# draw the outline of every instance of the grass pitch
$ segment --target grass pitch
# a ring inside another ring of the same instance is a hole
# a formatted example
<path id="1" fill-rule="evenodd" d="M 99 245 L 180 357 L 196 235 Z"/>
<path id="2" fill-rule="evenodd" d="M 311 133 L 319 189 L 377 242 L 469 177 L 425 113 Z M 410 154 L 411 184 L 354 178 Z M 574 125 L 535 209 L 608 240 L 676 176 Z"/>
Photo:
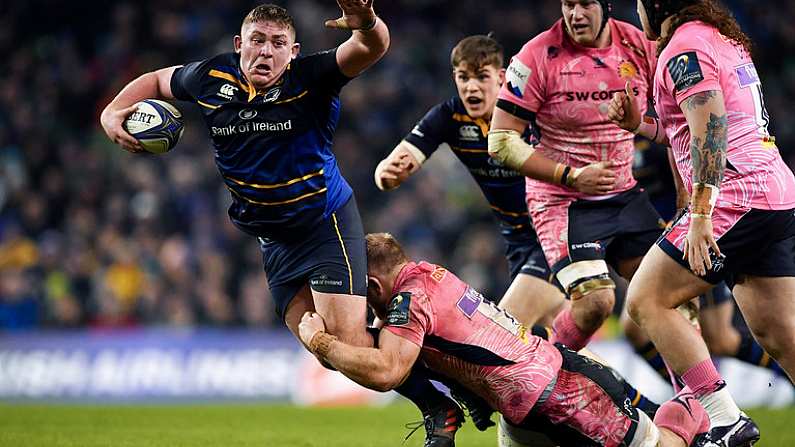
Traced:
<path id="1" fill-rule="evenodd" d="M 169 447 L 220 446 L 293 447 L 339 447 L 400 446 L 407 431 L 403 426 L 406 422 L 418 419 L 418 412 L 409 405 L 403 403 L 380 408 L 304 408 L 282 405 L 172 405 L 150 406 L 38 405 L 0 405 L 0 447 L 98 447 L 102 446 Z M 779 410 L 758 410 L 748 411 L 762 429 L 762 440 L 756 445 L 762 447 L 795 446 L 795 408 Z M 496 432 L 492 429 L 485 433 L 477 432 L 471 424 L 466 424 L 457 436 L 457 447 L 492 447 L 496 445 Z M 404 445 L 408 447 L 422 446 L 424 434 L 421 427 Z"/>

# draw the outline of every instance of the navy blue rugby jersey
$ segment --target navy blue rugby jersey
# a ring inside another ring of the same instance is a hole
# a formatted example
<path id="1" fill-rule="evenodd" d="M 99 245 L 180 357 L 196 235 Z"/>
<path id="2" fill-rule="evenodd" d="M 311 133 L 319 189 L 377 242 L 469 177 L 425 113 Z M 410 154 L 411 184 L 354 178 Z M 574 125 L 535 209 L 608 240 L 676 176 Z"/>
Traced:
<path id="1" fill-rule="evenodd" d="M 430 157 L 438 148 L 447 145 L 467 168 L 481 189 L 499 223 L 502 235 L 509 242 L 518 242 L 537 238 L 531 225 L 525 199 L 525 177 L 513 170 L 502 166 L 499 162 L 489 156 L 487 137 L 490 123 L 483 119 L 474 119 L 468 115 L 461 99 L 456 96 L 432 108 L 404 139 L 421 150 L 426 157 Z"/>
<path id="2" fill-rule="evenodd" d="M 226 53 L 178 68 L 171 78 L 171 89 L 177 99 L 194 102 L 200 106 L 214 147 L 216 164 L 233 199 L 229 212 L 230 218 L 240 228 L 250 234 L 278 239 L 296 234 L 296 229 L 308 229 L 340 208 L 352 196 L 352 190 L 340 173 L 332 149 L 332 141 L 340 113 L 339 92 L 349 79 L 341 73 L 336 61 L 336 49 L 293 59 L 277 83 L 258 93 L 241 73 L 238 53 Z"/>

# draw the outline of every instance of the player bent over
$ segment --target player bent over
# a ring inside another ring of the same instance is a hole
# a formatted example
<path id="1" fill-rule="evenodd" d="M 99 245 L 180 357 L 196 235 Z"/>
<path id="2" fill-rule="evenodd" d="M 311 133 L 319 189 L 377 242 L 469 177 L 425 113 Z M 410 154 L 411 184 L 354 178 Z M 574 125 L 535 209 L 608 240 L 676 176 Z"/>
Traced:
<path id="1" fill-rule="evenodd" d="M 147 98 L 178 99 L 199 105 L 213 143 L 216 163 L 233 200 L 228 212 L 236 227 L 259 238 L 268 283 L 279 314 L 296 337 L 301 316 L 308 310 L 322 314 L 331 332 L 352 345 L 372 347 L 372 338 L 366 331 L 366 255 L 363 229 L 352 190 L 339 171 L 331 146 L 339 115 L 341 88 L 385 55 L 390 42 L 387 26 L 375 15 L 371 0 L 338 0 L 343 17 L 325 23 L 329 27 L 353 30 L 350 38 L 334 49 L 301 57 L 292 16 L 282 7 L 266 4 L 256 7 L 244 18 L 239 35 L 234 37 L 234 51 L 182 66 L 174 66 L 147 73 L 129 83 L 102 112 L 101 123 L 110 139 L 133 153 L 141 151 L 140 145 L 121 125 L 139 101 Z M 437 412 L 444 417 L 449 407 L 461 412 L 451 400 L 428 402 L 421 396 L 407 396 L 420 403 L 425 414 L 444 404 Z"/>
<path id="2" fill-rule="evenodd" d="M 299 327 L 301 339 L 314 354 L 363 386 L 382 391 L 394 388 L 402 382 L 415 362 L 419 361 L 438 374 L 455 378 L 495 407 L 510 425 L 504 428 L 511 440 L 518 438 L 517 426 L 522 430 L 542 427 L 555 427 L 548 433 L 553 440 L 562 445 L 593 446 L 688 446 L 699 431 L 707 427 L 706 413 L 696 400 L 683 393 L 660 407 L 654 422 L 634 407 L 611 372 L 601 364 L 533 334 L 513 318 L 441 266 L 409 260 L 395 239 L 384 233 L 367 235 L 368 266 L 368 301 L 377 316 L 385 321 L 376 348 L 362 348 L 345 343 L 325 332 L 324 320 L 315 313 L 306 313 Z"/>
<path id="3" fill-rule="evenodd" d="M 710 358 L 704 342 L 697 332 L 673 309 L 689 297 L 703 293 L 722 280 L 726 280 L 753 334 L 792 378 L 795 371 L 795 318 L 795 261 L 792 255 L 795 244 L 795 176 L 784 162 L 767 128 L 769 117 L 764 107 L 761 84 L 749 52 L 751 42 L 729 12 L 713 0 L 672 0 L 651 2 L 638 0 L 638 10 L 647 38 L 659 40 L 660 62 L 655 75 L 655 101 L 660 120 L 638 121 L 635 104 L 626 95 L 616 94 L 611 105 L 611 115 L 622 127 L 643 133 L 662 132 L 671 145 L 679 174 L 690 194 L 689 207 L 645 258 L 628 290 L 629 314 L 648 334 L 669 365 L 700 400 L 711 417 L 712 427 L 709 436 L 714 445 L 728 446 L 751 445 L 759 439 L 758 428 L 737 407 Z"/>

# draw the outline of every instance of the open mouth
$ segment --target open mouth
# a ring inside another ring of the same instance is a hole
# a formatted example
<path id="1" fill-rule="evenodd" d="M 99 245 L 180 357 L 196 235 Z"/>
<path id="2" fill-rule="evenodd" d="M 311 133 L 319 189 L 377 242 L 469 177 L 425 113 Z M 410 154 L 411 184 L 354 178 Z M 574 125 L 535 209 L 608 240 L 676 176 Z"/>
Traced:
<path id="1" fill-rule="evenodd" d="M 470 105 L 478 105 L 482 103 L 484 101 L 480 98 L 476 97 L 467 97 L 466 99 L 466 103 Z"/>
<path id="2" fill-rule="evenodd" d="M 577 33 L 585 32 L 589 29 L 589 25 L 587 24 L 572 24 L 572 29 Z"/>
<path id="3" fill-rule="evenodd" d="M 269 65 L 262 63 L 254 66 L 255 71 L 260 72 L 268 72 L 272 69 L 271 68 Z"/>

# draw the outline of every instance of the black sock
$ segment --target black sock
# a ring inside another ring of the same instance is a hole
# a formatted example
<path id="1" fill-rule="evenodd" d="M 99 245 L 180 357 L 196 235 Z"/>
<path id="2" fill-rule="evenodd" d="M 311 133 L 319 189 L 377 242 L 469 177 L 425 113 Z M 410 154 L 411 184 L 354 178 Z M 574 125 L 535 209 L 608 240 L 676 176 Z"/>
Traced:
<path id="1" fill-rule="evenodd" d="M 771 357 L 764 350 L 756 341 L 751 334 L 744 331 L 740 331 L 741 339 L 740 345 L 737 352 L 733 357 L 745 362 L 772 370 L 778 375 L 787 377 L 787 375 L 778 363 Z"/>
<path id="2" fill-rule="evenodd" d="M 431 383 L 424 367 L 415 365 L 406 380 L 399 386 L 395 390 L 401 395 L 413 402 L 421 411 L 424 416 L 432 413 L 441 406 L 450 404 L 451 400 Z"/>
<path id="3" fill-rule="evenodd" d="M 670 383 L 670 378 L 663 359 L 652 342 L 648 342 L 647 344 L 639 348 L 634 348 L 634 351 L 646 361 L 658 374 L 665 381 Z"/>

